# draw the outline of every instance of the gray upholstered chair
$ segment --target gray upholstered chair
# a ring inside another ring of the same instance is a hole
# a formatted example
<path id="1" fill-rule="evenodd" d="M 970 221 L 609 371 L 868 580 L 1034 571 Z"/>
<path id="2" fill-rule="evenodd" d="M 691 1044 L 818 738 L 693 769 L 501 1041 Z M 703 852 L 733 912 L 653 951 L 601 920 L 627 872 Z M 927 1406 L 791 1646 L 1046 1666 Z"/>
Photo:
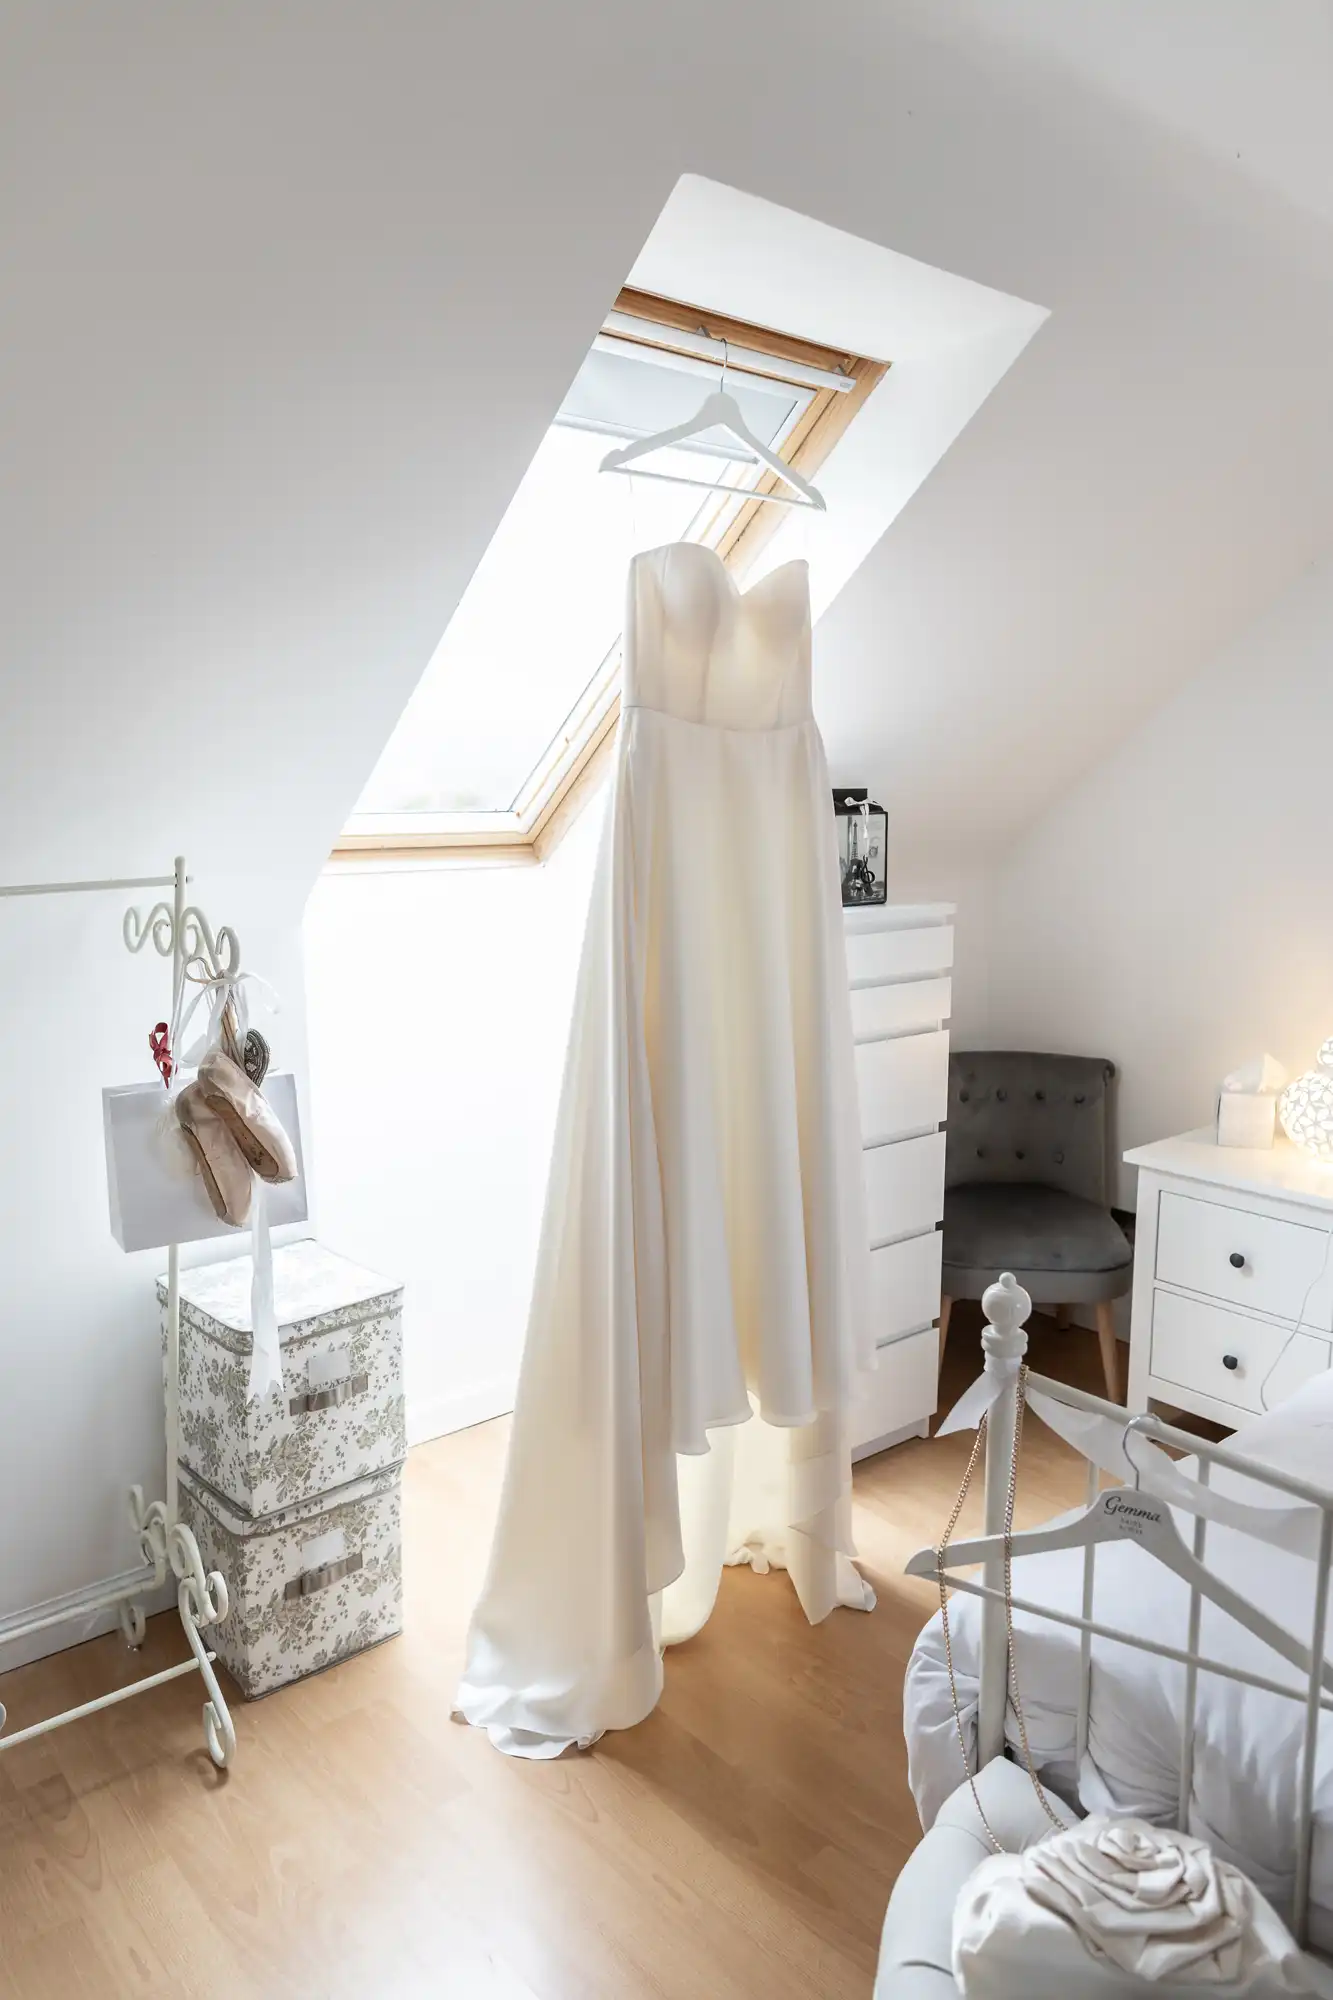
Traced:
<path id="1" fill-rule="evenodd" d="M 950 1058 L 940 1351 L 942 1358 L 952 1300 L 979 1298 L 1001 1270 L 1011 1270 L 1038 1307 L 1054 1307 L 1059 1324 L 1068 1325 L 1070 1307 L 1089 1304 L 1094 1310 L 1108 1397 L 1120 1400 L 1120 1369 L 1111 1302 L 1131 1287 L 1132 1247 L 1109 1211 L 1107 1097 L 1116 1069 L 1107 1059 L 1017 1052 L 954 1052 Z"/>

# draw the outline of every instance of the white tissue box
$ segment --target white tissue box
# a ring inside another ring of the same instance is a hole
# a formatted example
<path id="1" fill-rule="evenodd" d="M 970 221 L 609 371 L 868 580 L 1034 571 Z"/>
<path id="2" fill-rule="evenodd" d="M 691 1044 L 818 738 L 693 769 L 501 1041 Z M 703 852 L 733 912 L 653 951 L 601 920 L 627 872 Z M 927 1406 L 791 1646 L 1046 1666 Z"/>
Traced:
<path id="1" fill-rule="evenodd" d="M 1217 1144 L 1223 1146 L 1256 1149 L 1273 1148 L 1275 1133 L 1276 1097 L 1270 1093 L 1252 1093 L 1224 1090 L 1219 1095 L 1217 1125 Z"/>
<path id="2" fill-rule="evenodd" d="M 402 1287 L 331 1252 L 312 1239 L 274 1248 L 274 1301 L 281 1346 L 283 1395 L 247 1396 L 252 1348 L 250 1257 L 184 1270 L 180 1277 L 179 1422 L 181 1458 L 205 1483 L 246 1516 L 266 1516 L 402 1462 L 406 1454 L 402 1353 Z M 165 1344 L 167 1285 L 158 1279 Z"/>

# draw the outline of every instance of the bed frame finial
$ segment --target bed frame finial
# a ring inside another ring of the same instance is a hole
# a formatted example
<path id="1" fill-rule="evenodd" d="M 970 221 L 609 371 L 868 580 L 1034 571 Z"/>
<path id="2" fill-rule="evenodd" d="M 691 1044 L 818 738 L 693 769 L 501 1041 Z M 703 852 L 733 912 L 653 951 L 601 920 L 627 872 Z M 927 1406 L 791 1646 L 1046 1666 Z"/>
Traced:
<path id="1" fill-rule="evenodd" d="M 1021 1357 L 1026 1350 L 1027 1340 L 1024 1324 L 1032 1309 L 1032 1300 L 1010 1272 L 1006 1272 L 983 1293 L 982 1306 L 989 1325 L 983 1330 L 982 1341 L 987 1353 L 1006 1358 Z"/>

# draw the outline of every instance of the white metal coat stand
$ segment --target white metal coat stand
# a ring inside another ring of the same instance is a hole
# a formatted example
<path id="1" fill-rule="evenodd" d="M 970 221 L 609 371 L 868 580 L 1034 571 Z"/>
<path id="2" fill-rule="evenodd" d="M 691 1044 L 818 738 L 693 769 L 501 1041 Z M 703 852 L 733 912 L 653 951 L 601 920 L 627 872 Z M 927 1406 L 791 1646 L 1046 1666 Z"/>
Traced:
<path id="1" fill-rule="evenodd" d="M 128 1498 L 130 1520 L 145 1567 L 113 1587 L 75 1594 L 4 1625 L 3 1638 L 8 1642 L 90 1613 L 118 1606 L 120 1626 L 131 1649 L 141 1645 L 147 1628 L 141 1597 L 166 1583 L 169 1568 L 177 1583 L 177 1606 L 192 1658 L 8 1735 L 4 1734 L 5 1709 L 0 1704 L 0 1752 L 196 1671 L 204 1682 L 203 1728 L 209 1756 L 219 1768 L 230 1765 L 236 1748 L 235 1728 L 214 1671 L 215 1655 L 206 1648 L 200 1633 L 227 1616 L 229 1603 L 226 1581 L 220 1571 L 205 1572 L 195 1535 L 178 1517 L 179 1333 L 179 1247 L 168 1245 L 168 1302 L 165 1373 L 166 1497 L 146 1504 L 141 1487 L 132 1486 Z M 214 933 L 199 908 L 186 903 L 187 874 L 184 857 L 176 857 L 171 876 L 78 881 L 0 887 L 0 897 L 138 889 L 170 888 L 172 900 L 157 902 L 144 918 L 134 906 L 125 911 L 121 933 L 128 950 L 138 954 L 150 940 L 159 955 L 172 961 L 172 1023 L 178 1020 L 187 964 L 201 960 L 211 978 L 232 980 L 240 975 L 240 951 L 235 933 L 225 926 Z"/>

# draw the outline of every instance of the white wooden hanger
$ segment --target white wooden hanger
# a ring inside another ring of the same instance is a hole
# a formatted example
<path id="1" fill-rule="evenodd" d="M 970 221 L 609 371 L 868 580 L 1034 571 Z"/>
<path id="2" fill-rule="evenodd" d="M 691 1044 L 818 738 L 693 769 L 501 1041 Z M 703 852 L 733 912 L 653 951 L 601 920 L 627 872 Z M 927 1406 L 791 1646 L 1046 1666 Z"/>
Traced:
<path id="1" fill-rule="evenodd" d="M 692 419 L 610 451 L 601 462 L 599 471 L 625 474 L 717 492 L 736 494 L 759 502 L 828 511 L 823 495 L 752 433 L 735 398 L 726 389 L 726 360 L 724 355 L 720 388 L 710 393 Z M 762 493 L 711 480 L 652 470 L 636 463 L 650 453 L 697 439 L 702 434 L 720 427 L 760 463 L 776 475 L 791 491 L 784 493 Z"/>
<path id="2" fill-rule="evenodd" d="M 1233 1591 L 1193 1555 L 1180 1536 L 1168 1504 L 1136 1486 L 1104 1490 L 1080 1516 L 1052 1526 L 1013 1534 L 1008 1540 L 1011 1557 L 1091 1547 L 1126 1539 L 1138 1544 L 1305 1676 L 1311 1673 L 1311 1650 Z M 1005 1535 L 993 1534 L 966 1541 L 950 1541 L 945 1550 L 945 1570 L 1004 1560 Z M 937 1549 L 929 1548 L 917 1552 L 906 1565 L 907 1574 L 937 1579 L 941 1573 Z M 1322 1664 L 1322 1685 L 1333 1690 L 1333 1666 Z"/>

